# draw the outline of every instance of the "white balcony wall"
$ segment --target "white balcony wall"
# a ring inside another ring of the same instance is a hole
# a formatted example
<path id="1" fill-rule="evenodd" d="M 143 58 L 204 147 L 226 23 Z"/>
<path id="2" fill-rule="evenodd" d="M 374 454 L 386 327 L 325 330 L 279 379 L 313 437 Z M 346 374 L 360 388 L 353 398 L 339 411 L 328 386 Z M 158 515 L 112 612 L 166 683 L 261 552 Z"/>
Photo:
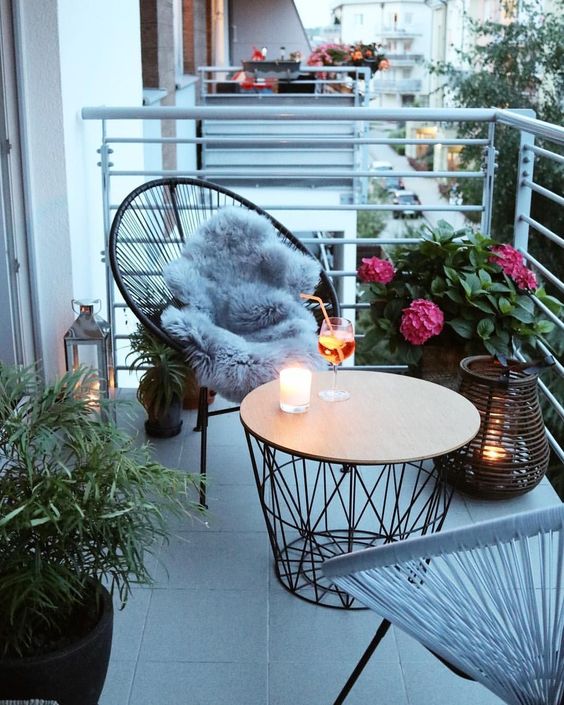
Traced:
<path id="1" fill-rule="evenodd" d="M 142 100 L 139 4 L 137 0 L 78 2 L 74 0 L 32 0 L 15 4 L 20 80 L 28 228 L 36 266 L 34 286 L 37 291 L 40 351 L 47 376 L 53 376 L 64 369 L 63 336 L 74 317 L 70 299 L 84 297 L 101 298 L 105 307 L 104 272 L 100 254 L 104 246 L 100 168 L 96 165 L 96 149 L 100 143 L 100 125 L 81 121 L 80 110 L 85 105 L 140 105 Z M 136 134 L 139 125 L 123 122 L 115 128 L 125 135 Z M 141 152 L 137 146 L 130 151 L 130 167 Z"/>

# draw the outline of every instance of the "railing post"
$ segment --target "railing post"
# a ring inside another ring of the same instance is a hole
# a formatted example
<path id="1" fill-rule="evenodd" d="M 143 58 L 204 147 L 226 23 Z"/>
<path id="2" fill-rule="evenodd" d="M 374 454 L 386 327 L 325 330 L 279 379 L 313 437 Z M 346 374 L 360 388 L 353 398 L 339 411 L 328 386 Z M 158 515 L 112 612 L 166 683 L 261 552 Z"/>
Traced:
<path id="1" fill-rule="evenodd" d="M 481 232 L 486 235 L 490 236 L 492 215 L 495 171 L 497 166 L 496 158 L 495 139 L 495 122 L 491 121 L 488 126 L 488 145 L 485 149 L 485 154 L 482 166 L 484 174 L 482 201 L 484 209 L 482 213 L 481 224 Z"/>
<path id="2" fill-rule="evenodd" d="M 535 139 L 533 134 L 520 129 L 520 142 L 515 205 L 514 236 L 514 247 L 523 252 L 528 252 L 529 225 L 522 216 L 530 216 L 532 193 L 532 189 L 525 183 L 533 180 L 534 160 L 534 153 L 530 148 L 534 145 Z M 533 110 L 521 110 L 516 112 L 527 117 L 536 117 Z"/>
<path id="3" fill-rule="evenodd" d="M 101 167 L 102 189 L 103 219 L 104 237 L 104 249 L 101 254 L 102 260 L 106 267 L 106 283 L 107 319 L 110 323 L 110 332 L 112 348 L 115 360 L 116 349 L 115 328 L 116 325 L 115 316 L 113 286 L 113 281 L 109 269 L 109 236 L 111 224 L 110 219 L 110 178 L 109 171 L 113 164 L 110 160 L 110 155 L 114 152 L 108 145 L 106 139 L 106 121 L 102 119 L 102 140 L 101 147 L 97 150 L 101 157 L 97 165 Z M 114 375 L 114 384 L 117 389 L 117 369 Z"/>

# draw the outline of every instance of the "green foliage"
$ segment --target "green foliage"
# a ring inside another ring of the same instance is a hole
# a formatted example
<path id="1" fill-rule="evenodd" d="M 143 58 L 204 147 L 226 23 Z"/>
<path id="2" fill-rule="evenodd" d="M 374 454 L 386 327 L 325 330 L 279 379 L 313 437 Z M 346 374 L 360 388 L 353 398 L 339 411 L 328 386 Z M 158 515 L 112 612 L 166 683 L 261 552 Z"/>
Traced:
<path id="1" fill-rule="evenodd" d="M 564 91 L 564 0 L 556 0 L 554 13 L 541 13 L 528 3 L 508 4 L 504 8 L 512 22 L 479 22 L 468 20 L 472 37 L 467 50 L 457 50 L 460 65 L 455 66 L 449 63 L 435 63 L 430 70 L 445 77 L 448 96 L 458 107 L 472 107 L 526 108 L 534 110 L 537 118 L 559 125 L 564 122 L 564 108 L 562 98 Z M 498 169 L 495 177 L 493 218 L 492 229 L 500 239 L 510 240 L 512 236 L 517 175 L 519 135 L 516 130 L 502 126 L 496 126 L 496 140 Z M 547 208 L 547 200 L 533 192 L 532 216 L 557 233 L 564 229 L 564 215 L 561 208 Z M 535 181 L 559 194 L 564 175 L 563 167 L 546 159 L 539 159 L 535 166 Z M 475 203 L 481 200 L 481 186 L 477 181 L 469 180 L 461 184 L 465 203 Z M 479 169 L 482 156 L 481 149 L 466 148 L 462 153 L 462 169 Z M 485 137 L 487 127 L 474 123 L 460 125 L 459 134 L 463 137 Z M 551 248 L 550 260 L 557 261 L 556 248 Z M 516 6 L 520 9 L 518 18 L 512 15 Z M 553 144 L 546 144 L 550 149 L 558 151 Z"/>
<path id="2" fill-rule="evenodd" d="M 139 381 L 137 395 L 138 399 L 147 411 L 150 421 L 155 422 L 170 406 L 174 400 L 183 396 L 187 380 L 189 369 L 181 353 L 173 349 L 157 338 L 139 323 L 136 332 L 130 336 L 131 350 L 128 356 L 128 360 L 132 357 L 129 370 L 134 371 L 143 371 Z"/>
<path id="3" fill-rule="evenodd" d="M 521 290 L 513 279 L 505 273 L 492 254 L 491 247 L 496 243 L 482 234 L 469 231 L 456 231 L 445 221 L 440 221 L 435 229 L 425 225 L 421 226 L 419 233 L 421 240 L 417 246 L 399 247 L 391 251 L 390 257 L 395 269 L 394 278 L 388 283 L 373 282 L 368 288 L 372 299 L 373 326 L 366 331 L 366 343 L 386 340 L 389 350 L 400 361 L 410 364 L 417 363 L 421 355 L 421 346 L 408 344 L 399 331 L 403 311 L 416 299 L 425 299 L 437 304 L 444 314 L 446 324 L 440 335 L 433 338 L 435 342 L 466 344 L 471 351 L 510 356 L 516 343 L 525 340 L 532 342 L 542 338 L 553 329 L 554 324 L 537 313 L 535 299 L 541 302 L 554 313 L 560 312 L 561 304 L 541 287 L 533 291 Z"/>
<path id="4" fill-rule="evenodd" d="M 171 514 L 189 516 L 201 510 L 190 498 L 200 478 L 167 468 L 153 461 L 147 446 L 137 447 L 126 433 L 93 412 L 83 389 L 89 389 L 95 377 L 84 369 L 68 373 L 51 385 L 44 386 L 34 369 L 13 368 L 0 363 L 0 656 L 26 656 L 49 651 L 76 620 L 77 609 L 86 604 L 92 591 L 92 581 L 104 581 L 125 605 L 133 583 L 149 583 L 151 579 L 145 564 L 146 554 L 158 549 L 161 540 L 167 537 L 166 517 Z"/>

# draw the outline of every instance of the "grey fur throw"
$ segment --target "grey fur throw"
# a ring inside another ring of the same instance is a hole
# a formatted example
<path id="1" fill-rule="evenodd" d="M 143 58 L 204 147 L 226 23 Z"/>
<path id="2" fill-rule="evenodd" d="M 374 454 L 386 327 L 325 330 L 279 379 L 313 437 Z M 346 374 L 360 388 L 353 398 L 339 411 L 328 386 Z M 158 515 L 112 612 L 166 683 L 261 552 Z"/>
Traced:
<path id="1" fill-rule="evenodd" d="M 172 293 L 184 305 L 180 308 L 170 306 L 162 314 L 162 326 L 173 336 L 184 342 L 187 361 L 194 370 L 200 384 L 212 388 L 227 399 L 238 403 L 252 389 L 277 377 L 280 369 L 291 362 L 317 369 L 325 366 L 317 350 L 316 322 L 299 297 L 300 292 L 314 292 L 319 280 L 320 267 L 315 259 L 283 243 L 270 222 L 265 217 L 241 207 L 225 207 L 198 228 L 186 243 L 181 257 L 168 265 L 164 271 L 164 278 Z"/>

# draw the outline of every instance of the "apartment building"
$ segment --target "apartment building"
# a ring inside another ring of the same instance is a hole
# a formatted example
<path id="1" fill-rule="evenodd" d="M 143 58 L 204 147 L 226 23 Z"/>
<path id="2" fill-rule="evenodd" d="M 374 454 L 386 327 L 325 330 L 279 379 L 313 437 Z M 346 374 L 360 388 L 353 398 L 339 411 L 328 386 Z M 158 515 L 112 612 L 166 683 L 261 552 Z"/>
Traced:
<path id="1" fill-rule="evenodd" d="M 424 0 L 390 0 L 374 2 L 348 2 L 346 0 L 333 9 L 334 16 L 341 29 L 341 41 L 349 43 L 360 41 L 367 43 L 374 42 L 381 43 L 391 63 L 390 69 L 384 72 L 377 72 L 372 81 L 373 103 L 374 107 L 401 107 L 413 105 L 425 106 L 429 104 L 430 83 L 425 63 L 430 58 L 432 41 L 431 26 L 431 10 Z"/>

